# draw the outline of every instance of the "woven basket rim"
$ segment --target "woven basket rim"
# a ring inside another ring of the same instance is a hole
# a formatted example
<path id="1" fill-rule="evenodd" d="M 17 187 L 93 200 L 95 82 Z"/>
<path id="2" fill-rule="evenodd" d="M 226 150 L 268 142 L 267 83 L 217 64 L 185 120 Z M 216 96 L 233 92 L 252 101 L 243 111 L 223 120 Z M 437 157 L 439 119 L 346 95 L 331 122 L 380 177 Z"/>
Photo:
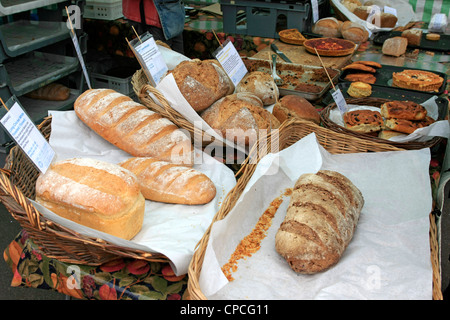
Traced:
<path id="1" fill-rule="evenodd" d="M 397 142 L 388 140 L 362 133 L 360 133 L 350 130 L 335 123 L 329 118 L 330 113 L 333 109 L 337 108 L 337 104 L 334 102 L 326 106 L 320 113 L 321 118 L 323 125 L 331 130 L 338 132 L 341 132 L 364 139 L 370 141 L 392 145 L 401 148 L 411 150 L 416 149 L 429 148 L 434 146 L 444 139 L 441 137 L 435 137 L 427 141 L 423 142 L 416 141 L 404 142 Z M 366 98 L 350 98 L 345 101 L 349 104 L 360 104 L 378 107 L 382 104 L 392 100 L 381 98 L 370 97 Z"/>
<path id="2" fill-rule="evenodd" d="M 235 205 L 253 174 L 259 161 L 265 154 L 261 154 L 257 159 L 256 163 L 243 163 L 241 170 L 241 175 L 235 187 L 229 192 L 220 208 L 206 232 L 197 245 L 192 259 L 188 269 L 188 292 L 191 299 L 196 300 L 208 300 L 201 290 L 199 280 L 206 249 L 213 224 L 225 218 Z M 437 229 L 434 217 L 430 214 L 430 254 L 433 270 L 433 299 L 442 301 L 441 281 L 439 269 L 440 268 L 439 261 L 437 237 Z M 312 123 L 306 121 L 293 119 L 283 123 L 280 129 L 288 131 L 291 126 L 298 125 L 304 127 L 308 126 L 310 130 L 322 130 L 329 133 L 329 130 Z M 363 145 L 366 141 L 362 142 L 360 138 L 354 137 L 349 137 L 345 134 L 336 133 L 328 137 L 318 136 L 319 143 L 327 149 L 326 143 L 328 139 L 350 139 L 351 144 L 361 142 Z M 389 145 L 384 144 L 383 150 L 375 150 L 378 151 L 394 151 L 406 150 Z M 270 151 L 270 135 L 265 139 L 259 139 L 258 144 L 267 145 Z M 254 145 L 250 152 L 251 154 L 256 152 L 256 150 L 260 150 L 259 146 Z M 379 146 L 376 142 L 372 146 Z M 362 152 L 368 151 L 364 149 Z"/>

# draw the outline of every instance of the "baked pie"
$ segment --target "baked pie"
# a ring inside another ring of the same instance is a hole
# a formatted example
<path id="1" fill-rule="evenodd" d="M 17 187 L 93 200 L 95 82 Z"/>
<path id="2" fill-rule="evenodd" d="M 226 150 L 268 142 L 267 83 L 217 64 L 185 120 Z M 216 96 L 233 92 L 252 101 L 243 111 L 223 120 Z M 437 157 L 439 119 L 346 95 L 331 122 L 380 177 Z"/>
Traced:
<path id="1" fill-rule="evenodd" d="M 357 45 L 353 42 L 348 40 L 336 38 L 315 38 L 304 41 L 303 45 L 307 51 L 313 54 L 316 54 L 316 50 L 319 55 L 324 56 L 343 56 L 348 55 L 353 53 Z"/>
<path id="2" fill-rule="evenodd" d="M 283 30 L 278 33 L 281 41 L 287 43 L 291 44 L 302 45 L 306 39 L 298 30 L 298 29 L 293 28 L 295 29 L 289 29 Z"/>
<path id="3" fill-rule="evenodd" d="M 420 70 L 412 70 L 408 69 L 397 73 L 393 72 L 393 86 L 400 87 L 400 88 L 416 90 L 421 91 L 438 92 L 444 81 L 444 79 L 438 75 L 432 72 Z"/>

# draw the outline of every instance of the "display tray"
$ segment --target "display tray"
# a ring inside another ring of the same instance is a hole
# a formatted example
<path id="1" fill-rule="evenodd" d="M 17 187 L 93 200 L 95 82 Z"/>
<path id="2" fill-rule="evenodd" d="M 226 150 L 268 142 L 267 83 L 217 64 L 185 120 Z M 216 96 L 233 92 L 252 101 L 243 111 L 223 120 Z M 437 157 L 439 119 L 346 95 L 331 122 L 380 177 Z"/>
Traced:
<path id="1" fill-rule="evenodd" d="M 417 48 L 429 50 L 434 51 L 441 51 L 446 52 L 450 51 L 450 35 L 444 34 L 440 34 L 440 40 L 436 41 L 426 40 L 426 33 L 424 32 L 421 39 L 420 46 L 414 47 Z M 396 31 L 383 31 L 385 32 L 380 32 L 373 38 L 373 43 L 377 45 L 382 45 L 386 39 L 402 35 L 402 32 Z"/>
<path id="2" fill-rule="evenodd" d="M 400 88 L 392 87 L 387 88 L 382 86 L 372 85 L 372 91 L 371 98 L 382 98 L 392 100 L 405 100 L 412 101 L 418 103 L 422 103 L 433 97 L 435 95 L 431 94 L 422 92 L 416 92 L 406 91 Z M 449 103 L 447 99 L 442 97 L 437 97 L 435 101 L 438 106 L 439 110 L 439 119 L 443 119 L 446 117 Z M 348 95 L 347 91 L 350 86 L 351 82 L 343 82 L 336 85 L 336 89 L 340 89 L 345 99 L 353 98 Z M 324 106 L 326 106 L 334 102 L 331 92 L 328 92 L 323 98 L 321 102 Z"/>
<path id="3" fill-rule="evenodd" d="M 323 67 L 303 65 L 283 62 L 277 62 L 276 68 L 277 70 L 277 74 L 284 80 L 283 84 L 278 86 L 281 96 L 286 95 L 298 95 L 303 97 L 308 100 L 316 100 L 320 98 L 328 91 L 331 86 L 330 80 L 325 72 Z M 259 71 L 271 74 L 271 64 L 268 60 L 251 58 L 243 58 L 243 62 L 247 68 L 248 72 Z M 329 74 L 332 79 L 333 83 L 337 83 L 340 73 L 338 69 L 327 68 Z"/>
<path id="4" fill-rule="evenodd" d="M 443 83 L 437 92 L 427 92 L 434 94 L 439 95 L 444 93 L 446 85 L 447 79 L 447 75 L 444 73 L 435 71 L 416 68 L 403 67 L 388 65 L 382 65 L 382 67 L 377 69 L 373 74 L 376 78 L 374 85 L 393 88 L 397 88 L 392 85 L 392 76 L 394 72 L 400 72 L 404 70 L 417 70 L 426 71 L 434 73 L 438 75 L 444 79 Z M 355 73 L 365 73 L 361 71 L 351 70 L 343 70 L 339 78 L 339 82 L 349 82 L 345 78 L 348 74 Z M 413 92 L 424 92 L 420 91 L 411 89 L 402 89 L 403 90 Z"/>

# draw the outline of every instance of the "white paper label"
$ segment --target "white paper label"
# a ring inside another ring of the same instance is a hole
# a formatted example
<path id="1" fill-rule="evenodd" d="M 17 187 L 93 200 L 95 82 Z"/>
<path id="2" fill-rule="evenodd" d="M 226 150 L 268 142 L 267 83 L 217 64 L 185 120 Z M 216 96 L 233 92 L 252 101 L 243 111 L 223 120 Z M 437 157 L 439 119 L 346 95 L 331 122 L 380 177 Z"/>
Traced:
<path id="1" fill-rule="evenodd" d="M 311 0 L 312 8 L 313 23 L 316 23 L 319 18 L 319 10 L 318 1 L 316 0 Z"/>
<path id="2" fill-rule="evenodd" d="M 246 67 L 233 44 L 231 41 L 227 40 L 224 44 L 223 48 L 218 49 L 215 54 L 216 58 L 219 62 L 232 81 L 235 86 L 239 83 L 246 74 L 248 72 Z"/>
<path id="3" fill-rule="evenodd" d="M 161 53 L 160 52 L 155 41 L 153 37 L 151 37 L 144 41 L 145 42 L 140 43 L 135 46 L 135 51 L 139 56 L 140 59 L 143 64 L 143 67 L 147 68 L 147 69 L 155 82 L 155 86 L 159 83 L 163 75 L 167 72 L 168 68 Z"/>
<path id="4" fill-rule="evenodd" d="M 25 153 L 36 166 L 40 172 L 45 173 L 50 165 L 55 155 L 54 151 L 38 129 L 23 110 L 17 101 L 16 101 L 12 107 L 0 121 L 4 127 L 6 129 L 17 144 Z"/>
<path id="5" fill-rule="evenodd" d="M 334 91 L 334 92 L 331 93 L 334 100 L 337 106 L 341 113 L 342 114 L 344 114 L 346 112 L 347 112 L 348 107 L 344 97 L 340 89 L 336 88 Z"/>

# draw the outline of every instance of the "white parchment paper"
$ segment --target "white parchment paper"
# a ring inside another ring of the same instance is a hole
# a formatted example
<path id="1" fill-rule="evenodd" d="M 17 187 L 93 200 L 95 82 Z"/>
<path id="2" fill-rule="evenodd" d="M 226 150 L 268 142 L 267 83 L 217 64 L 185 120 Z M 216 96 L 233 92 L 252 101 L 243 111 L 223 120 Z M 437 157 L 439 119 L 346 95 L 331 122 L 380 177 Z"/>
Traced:
<path id="1" fill-rule="evenodd" d="M 330 154 L 317 143 L 316 137 L 314 132 L 276 155 L 271 154 L 263 158 L 236 205 L 224 219 L 213 224 L 199 280 L 202 292 L 208 299 L 432 299 L 432 269 L 430 259 L 429 228 L 428 216 L 432 208 L 432 200 L 429 176 L 430 153 L 428 149 L 407 151 L 334 155 Z M 275 251 L 274 242 L 275 235 L 285 215 L 289 200 L 285 198 L 277 212 L 258 252 L 245 260 L 239 260 L 237 271 L 233 273 L 234 281 L 228 282 L 220 269 L 228 260 L 242 238 L 250 233 L 260 216 L 268 207 L 271 201 L 284 193 L 287 188 L 291 188 L 302 173 L 317 172 L 320 168 L 335 170 L 347 176 L 362 192 L 365 202 L 353 239 L 337 265 L 327 271 L 313 275 L 300 275 L 293 272 L 282 257 Z"/>
<path id="2" fill-rule="evenodd" d="M 171 260 L 173 268 L 178 276 L 186 273 L 196 245 L 208 227 L 226 195 L 234 186 L 236 182 L 234 173 L 227 167 L 203 152 L 196 150 L 196 160 L 194 168 L 206 174 L 215 184 L 217 192 L 216 198 L 207 204 L 195 206 L 160 203 L 146 200 L 144 221 L 142 229 L 132 240 L 128 241 L 79 225 L 56 215 L 35 203 L 40 212 L 45 216 L 84 235 L 97 237 L 127 248 L 134 248 L 150 252 L 161 253 L 165 255 Z M 113 163 L 118 163 L 132 156 L 122 151 L 99 136 L 82 122 L 76 115 L 74 111 L 50 111 L 52 118 L 52 130 L 49 142 L 56 153 L 56 161 L 77 157 L 87 157 Z"/>

